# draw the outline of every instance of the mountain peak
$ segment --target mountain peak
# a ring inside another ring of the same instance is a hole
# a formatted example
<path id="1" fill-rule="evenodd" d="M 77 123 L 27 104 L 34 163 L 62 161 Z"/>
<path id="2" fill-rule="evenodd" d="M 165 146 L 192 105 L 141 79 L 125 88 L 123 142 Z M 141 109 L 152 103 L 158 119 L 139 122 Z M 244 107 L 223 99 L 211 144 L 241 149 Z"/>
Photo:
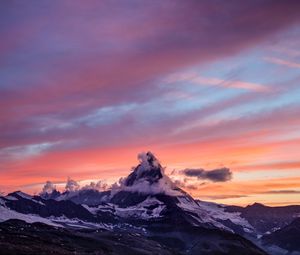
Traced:
<path id="1" fill-rule="evenodd" d="M 32 197 L 32 196 L 23 192 L 19 190 L 8 194 L 7 196 L 9 197 L 13 197 L 17 198 L 19 197 L 27 199 L 31 199 Z"/>
<path id="2" fill-rule="evenodd" d="M 164 170 L 159 161 L 152 152 L 148 151 L 147 153 L 142 153 L 138 154 L 139 163 L 128 176 L 120 181 L 120 186 L 113 190 L 112 193 L 115 194 L 120 191 L 135 193 L 140 193 L 146 195 L 163 194 L 167 194 L 173 196 L 179 196 L 183 194 L 176 185 L 172 182 L 170 178 L 165 175 Z"/>
<path id="3" fill-rule="evenodd" d="M 247 205 L 245 208 L 253 210 L 260 210 L 265 208 L 268 207 L 263 204 L 255 202 L 256 203 L 250 204 L 252 205 Z"/>
<path id="4" fill-rule="evenodd" d="M 125 179 L 124 184 L 126 186 L 132 186 L 138 182 L 147 182 L 151 184 L 158 182 L 163 176 L 164 169 L 163 168 L 157 159 L 152 152 L 148 151 L 147 153 L 140 153 L 138 156 L 140 163 L 129 176 Z"/>
<path id="5" fill-rule="evenodd" d="M 253 207 L 267 207 L 265 205 L 261 203 L 256 202 L 251 205 Z"/>
<path id="6" fill-rule="evenodd" d="M 138 155 L 138 159 L 142 162 L 140 163 L 146 163 L 150 166 L 155 167 L 153 166 L 157 167 L 160 166 L 158 159 L 156 158 L 152 152 L 148 151 L 147 153 L 141 153 Z"/>

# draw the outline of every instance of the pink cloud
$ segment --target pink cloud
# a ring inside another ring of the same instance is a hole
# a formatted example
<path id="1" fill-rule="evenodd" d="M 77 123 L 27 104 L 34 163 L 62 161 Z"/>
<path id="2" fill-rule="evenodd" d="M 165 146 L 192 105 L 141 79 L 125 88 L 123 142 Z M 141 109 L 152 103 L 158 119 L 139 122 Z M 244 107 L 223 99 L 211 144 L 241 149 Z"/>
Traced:
<path id="1" fill-rule="evenodd" d="M 243 81 L 237 80 L 227 80 L 214 77 L 206 77 L 199 75 L 196 73 L 180 73 L 178 74 L 174 74 L 170 76 L 166 79 L 166 82 L 170 83 L 177 82 L 191 82 L 192 84 L 203 85 L 208 85 L 224 87 L 231 88 L 245 89 L 246 90 L 261 92 L 266 92 L 270 89 L 268 87 L 261 84 Z"/>
<path id="2" fill-rule="evenodd" d="M 298 63 L 291 61 L 278 58 L 272 57 L 265 57 L 264 60 L 271 63 L 279 65 L 281 65 L 291 68 L 300 68 L 300 63 Z"/>

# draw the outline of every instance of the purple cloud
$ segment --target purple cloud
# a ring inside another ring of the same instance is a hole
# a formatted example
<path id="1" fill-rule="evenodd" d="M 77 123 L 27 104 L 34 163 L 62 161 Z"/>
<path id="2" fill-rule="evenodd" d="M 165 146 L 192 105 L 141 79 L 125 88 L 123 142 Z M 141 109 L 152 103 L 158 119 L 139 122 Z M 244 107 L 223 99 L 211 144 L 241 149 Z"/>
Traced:
<path id="1" fill-rule="evenodd" d="M 225 168 L 224 166 L 224 168 L 209 170 L 205 170 L 200 168 L 198 169 L 185 169 L 181 171 L 182 174 L 188 177 L 196 177 L 197 179 L 208 180 L 209 180 L 213 182 L 224 182 L 228 181 L 232 179 L 232 173 L 229 168 Z"/>

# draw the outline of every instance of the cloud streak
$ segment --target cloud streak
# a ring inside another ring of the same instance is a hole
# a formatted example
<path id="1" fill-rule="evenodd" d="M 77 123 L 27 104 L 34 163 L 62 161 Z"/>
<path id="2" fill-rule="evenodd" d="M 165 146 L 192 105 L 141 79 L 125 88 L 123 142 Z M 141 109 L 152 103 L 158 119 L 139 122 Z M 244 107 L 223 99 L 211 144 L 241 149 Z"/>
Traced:
<path id="1" fill-rule="evenodd" d="M 245 90 L 261 92 L 265 92 L 269 91 L 268 87 L 265 86 L 261 84 L 248 82 L 237 80 L 233 80 L 231 79 L 227 80 L 214 77 L 204 77 L 199 75 L 195 73 L 181 73 L 179 74 L 174 74 L 167 78 L 166 82 L 170 83 L 179 82 L 190 82 L 194 84 L 201 85 L 207 85 L 218 86 L 228 88 L 245 89 Z"/>
<path id="2" fill-rule="evenodd" d="M 291 61 L 278 58 L 272 57 L 265 57 L 264 60 L 274 64 L 285 66 L 291 68 L 300 68 L 300 63 L 298 63 Z"/>
<path id="3" fill-rule="evenodd" d="M 264 194 L 300 194 L 300 191 L 298 190 L 273 190 L 269 191 L 261 192 Z"/>

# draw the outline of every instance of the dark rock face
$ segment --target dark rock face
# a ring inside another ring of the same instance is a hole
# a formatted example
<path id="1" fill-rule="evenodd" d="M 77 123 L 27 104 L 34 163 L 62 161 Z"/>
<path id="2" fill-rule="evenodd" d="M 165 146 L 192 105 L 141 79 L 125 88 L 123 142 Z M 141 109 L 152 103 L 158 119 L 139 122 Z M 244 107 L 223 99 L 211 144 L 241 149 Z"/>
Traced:
<path id="1" fill-rule="evenodd" d="M 265 245 L 274 245 L 278 246 L 283 249 L 290 251 L 288 252 L 298 251 L 300 254 L 300 243 L 299 239 L 300 235 L 300 217 L 291 222 L 290 224 L 270 234 L 262 236 L 262 240 Z"/>
<path id="2" fill-rule="evenodd" d="M 150 195 L 144 194 L 142 194 L 137 192 L 119 191 L 110 199 L 110 202 L 124 208 L 126 207 L 133 206 L 142 202 Z"/>
<path id="3" fill-rule="evenodd" d="M 300 205 L 285 206 L 277 207 L 271 207 L 263 205 L 264 204 L 255 203 L 244 208 L 236 206 L 230 206 L 226 207 L 226 211 L 231 212 L 240 212 L 242 217 L 248 220 L 249 223 L 256 229 L 258 233 L 264 234 L 265 232 L 270 231 L 277 228 L 281 228 L 287 225 L 293 221 L 297 215 L 300 215 Z"/>
<path id="4" fill-rule="evenodd" d="M 183 254 L 237 254 L 235 255 L 242 254 L 266 254 L 266 253 L 246 239 L 234 234 L 218 230 L 198 227 L 194 227 L 178 225 L 175 224 L 173 227 L 167 226 L 162 227 L 160 226 L 151 238 L 164 244 L 164 245 L 173 247 L 175 250 L 179 251 Z"/>

